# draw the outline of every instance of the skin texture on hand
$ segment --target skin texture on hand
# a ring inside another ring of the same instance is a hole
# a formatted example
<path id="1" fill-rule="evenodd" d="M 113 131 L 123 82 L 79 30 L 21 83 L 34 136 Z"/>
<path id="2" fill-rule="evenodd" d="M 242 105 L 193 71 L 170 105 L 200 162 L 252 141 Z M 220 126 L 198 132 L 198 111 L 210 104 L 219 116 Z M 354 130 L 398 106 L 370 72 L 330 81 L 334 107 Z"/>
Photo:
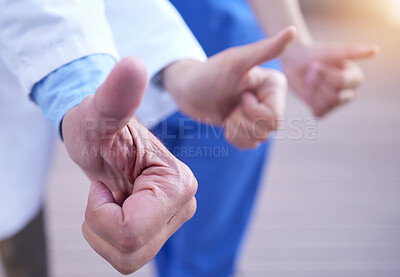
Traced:
<path id="1" fill-rule="evenodd" d="M 358 45 L 350 46 L 320 45 L 314 43 L 307 45 L 293 44 L 282 57 L 283 67 L 289 83 L 295 93 L 307 103 L 316 117 L 321 117 L 325 115 L 335 108 L 344 104 L 356 98 L 356 91 L 363 81 L 364 77 L 362 69 L 353 60 L 373 57 L 378 51 L 376 46 L 368 46 Z"/>
<path id="2" fill-rule="evenodd" d="M 224 133 L 227 140 L 240 149 L 253 148 L 262 142 L 268 139 L 270 132 L 276 130 L 277 126 L 276 122 L 283 116 L 285 103 L 287 85 L 285 77 L 278 71 L 257 66 L 282 54 L 295 37 L 296 31 L 292 26 L 282 31 L 274 37 L 244 46 L 229 49 L 213 56 L 207 61 L 203 63 L 189 60 L 176 62 L 165 69 L 163 74 L 164 85 L 177 102 L 181 111 L 196 120 L 210 124 L 224 127 Z"/>
<path id="3" fill-rule="evenodd" d="M 362 82 L 364 77 L 361 68 L 352 61 L 354 60 L 371 57 L 377 53 L 377 46 L 354 45 L 350 46 L 340 46 L 336 44 L 318 45 L 313 40 L 302 13 L 300 4 L 298 0 L 248 0 L 252 7 L 261 25 L 266 33 L 273 33 L 289 25 L 295 26 L 298 30 L 298 34 L 294 42 L 285 53 L 282 57 L 284 72 L 288 80 L 289 84 L 296 94 L 305 101 L 317 117 L 323 116 L 335 108 L 343 104 L 348 102 L 356 97 L 356 90 Z"/>
<path id="4" fill-rule="evenodd" d="M 189 168 L 177 159 L 143 126 L 134 118 L 134 114 L 140 103 L 146 88 L 147 78 L 144 64 L 137 58 L 126 58 L 117 64 L 105 82 L 99 87 L 94 96 L 87 97 L 79 105 L 67 112 L 62 123 L 62 128 L 65 145 L 70 156 L 90 178 L 92 182 L 82 230 L 86 239 L 93 249 L 123 274 L 129 274 L 137 270 L 153 258 L 165 242 L 181 225 L 192 217 L 196 209 L 195 193 L 197 189 L 197 182 Z"/>

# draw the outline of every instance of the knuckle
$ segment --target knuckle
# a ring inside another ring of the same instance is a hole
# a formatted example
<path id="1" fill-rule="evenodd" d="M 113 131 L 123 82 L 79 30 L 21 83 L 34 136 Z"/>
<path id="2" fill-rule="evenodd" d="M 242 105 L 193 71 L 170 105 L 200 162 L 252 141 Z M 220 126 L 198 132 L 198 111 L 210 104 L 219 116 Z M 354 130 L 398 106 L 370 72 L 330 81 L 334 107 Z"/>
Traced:
<path id="1" fill-rule="evenodd" d="M 187 206 L 183 212 L 182 218 L 183 222 L 185 222 L 191 219 L 194 215 L 197 209 L 197 202 L 195 198 L 193 197 L 190 201 Z"/>
<path id="2" fill-rule="evenodd" d="M 194 176 L 193 173 L 187 165 L 183 163 L 181 163 L 180 171 L 181 188 L 180 197 L 188 201 L 196 194 L 198 186 L 197 180 Z"/>
<path id="3" fill-rule="evenodd" d="M 282 73 L 276 70 L 271 70 L 271 76 L 272 78 L 275 82 L 277 86 L 282 87 L 287 87 L 288 83 L 288 81 L 285 75 Z"/>
<path id="4" fill-rule="evenodd" d="M 94 213 L 95 213 L 91 208 L 87 207 L 85 211 L 84 217 L 86 222 L 91 223 L 93 222 L 95 217 Z"/>

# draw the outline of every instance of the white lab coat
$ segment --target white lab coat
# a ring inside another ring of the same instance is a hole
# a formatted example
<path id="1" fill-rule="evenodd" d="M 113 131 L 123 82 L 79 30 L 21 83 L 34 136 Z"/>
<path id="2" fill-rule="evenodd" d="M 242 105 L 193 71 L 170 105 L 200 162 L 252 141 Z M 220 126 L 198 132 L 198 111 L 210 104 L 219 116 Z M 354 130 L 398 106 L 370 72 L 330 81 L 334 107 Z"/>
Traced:
<path id="1" fill-rule="evenodd" d="M 45 183 L 52 152 L 55 132 L 51 126 L 45 119 L 38 107 L 23 94 L 16 78 L 5 67 L 4 63 L 0 60 L 0 141 L 0 240 L 13 235 L 27 224 L 38 212 L 43 201 Z"/>
<path id="2" fill-rule="evenodd" d="M 96 0 L 17 0 L 0 0 L 0 172 L 0 240 L 12 236 L 24 227 L 37 213 L 42 205 L 45 181 L 51 156 L 54 132 L 44 118 L 38 108 L 27 99 L 34 84 L 56 69 L 74 60 L 91 54 L 100 53 L 110 54 L 118 59 L 120 52 L 122 56 L 133 55 L 141 57 L 147 65 L 150 78 L 170 63 L 179 59 L 188 58 L 204 60 L 205 55 L 183 21 L 167 0 L 106 0 L 106 9 L 102 1 Z M 151 84 L 137 115 L 146 125 L 151 126 L 176 110 L 176 106 L 170 95 Z M 117 46 L 114 45 L 114 34 Z"/>

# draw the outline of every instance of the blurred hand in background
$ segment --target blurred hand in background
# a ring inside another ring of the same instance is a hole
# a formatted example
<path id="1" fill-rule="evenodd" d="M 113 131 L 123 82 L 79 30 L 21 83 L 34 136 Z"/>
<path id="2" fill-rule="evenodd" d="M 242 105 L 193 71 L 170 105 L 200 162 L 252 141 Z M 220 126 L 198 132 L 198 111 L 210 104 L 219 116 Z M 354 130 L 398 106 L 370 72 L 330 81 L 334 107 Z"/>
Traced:
<path id="1" fill-rule="evenodd" d="M 350 101 L 356 98 L 357 92 L 357 88 L 362 84 L 364 77 L 362 69 L 353 60 L 372 57 L 377 53 L 376 47 L 370 46 L 361 46 L 357 45 L 353 46 L 319 45 L 314 42 L 309 45 L 303 45 L 297 44 L 292 46 L 282 58 L 283 68 L 289 83 L 295 93 L 307 103 L 315 116 L 320 117 L 328 113 L 337 107 Z"/>
<path id="2" fill-rule="evenodd" d="M 334 109 L 356 98 L 356 94 L 357 89 L 362 83 L 364 78 L 362 70 L 354 61 L 359 59 L 372 57 L 376 54 L 378 50 L 376 46 L 353 45 L 354 46 L 341 46 L 335 43 L 323 45 L 314 42 L 302 14 L 298 0 L 248 0 L 252 6 L 265 32 L 269 33 L 273 33 L 282 28 L 289 25 L 297 26 L 298 32 L 297 38 L 282 57 L 283 66 L 283 70 L 287 77 L 289 84 L 295 93 L 308 104 L 315 116 L 320 117 L 325 115 Z"/>
<path id="3" fill-rule="evenodd" d="M 276 70 L 263 68 L 258 65 L 277 57 L 282 54 L 294 39 L 296 34 L 295 28 L 291 27 L 285 29 L 275 36 L 252 44 L 228 49 L 213 56 L 205 62 L 187 60 L 176 62 L 165 69 L 163 74 L 164 84 L 166 88 L 176 100 L 181 111 L 196 120 L 224 127 L 226 139 L 238 148 L 254 148 L 268 139 L 270 132 L 276 130 L 278 121 L 283 117 L 285 106 L 287 83 L 283 74 Z"/>

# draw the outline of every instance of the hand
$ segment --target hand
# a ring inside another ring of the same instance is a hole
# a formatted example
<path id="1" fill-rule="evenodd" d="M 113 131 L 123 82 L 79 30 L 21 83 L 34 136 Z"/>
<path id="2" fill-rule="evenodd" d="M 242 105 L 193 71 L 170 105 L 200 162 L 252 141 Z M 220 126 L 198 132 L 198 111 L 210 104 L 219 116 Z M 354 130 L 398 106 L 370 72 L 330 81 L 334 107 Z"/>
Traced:
<path id="1" fill-rule="evenodd" d="M 124 58 L 113 70 L 105 82 L 99 87 L 94 96 L 87 97 L 76 107 L 67 112 L 62 123 L 62 130 L 66 148 L 70 156 L 83 170 L 88 175 L 92 182 L 82 230 L 87 241 L 95 250 L 121 273 L 130 274 L 152 259 L 166 241 L 182 224 L 193 216 L 196 208 L 196 201 L 194 197 L 197 187 L 197 182 L 189 168 L 178 160 L 144 127 L 133 116 L 140 103 L 146 88 L 147 79 L 145 67 L 141 61 L 135 58 Z"/>
<path id="2" fill-rule="evenodd" d="M 282 57 L 284 72 L 288 78 L 289 84 L 297 95 L 305 101 L 311 108 L 315 116 L 321 117 L 337 107 L 356 98 L 356 90 L 363 81 L 364 77 L 361 68 L 351 60 L 366 58 L 374 56 L 377 52 L 377 48 L 373 46 L 351 46 L 343 47 L 331 45 L 327 46 L 321 45 L 316 45 L 304 46 L 297 44 L 291 47 Z"/>
<path id="3" fill-rule="evenodd" d="M 165 69 L 163 73 L 164 85 L 175 99 L 181 111 L 194 119 L 215 125 L 224 127 L 226 139 L 239 148 L 254 148 L 261 142 L 267 140 L 269 133 L 277 128 L 276 122 L 283 116 L 286 92 L 286 79 L 282 74 L 274 70 L 261 68 L 257 66 L 280 55 L 295 37 L 295 31 L 294 27 L 289 27 L 274 37 L 249 45 L 229 49 L 214 56 L 204 63 L 189 60 L 176 62 Z"/>

